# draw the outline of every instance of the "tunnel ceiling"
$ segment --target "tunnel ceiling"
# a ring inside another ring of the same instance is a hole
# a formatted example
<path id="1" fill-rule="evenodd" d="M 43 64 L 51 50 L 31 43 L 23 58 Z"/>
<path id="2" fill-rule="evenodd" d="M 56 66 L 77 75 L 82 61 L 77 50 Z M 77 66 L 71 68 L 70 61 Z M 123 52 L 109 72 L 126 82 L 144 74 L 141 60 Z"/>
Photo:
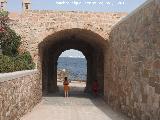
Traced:
<path id="1" fill-rule="evenodd" d="M 53 55 L 53 53 L 56 57 L 57 60 L 59 56 L 63 51 L 70 49 L 75 49 L 80 51 L 84 54 L 86 58 L 92 53 L 97 52 L 103 52 L 106 48 L 107 50 L 107 41 L 102 38 L 102 37 L 95 33 L 89 30 L 80 29 L 74 28 L 76 29 L 69 29 L 60 31 L 46 37 L 43 42 L 39 44 L 40 49 L 44 52 L 46 51 Z"/>

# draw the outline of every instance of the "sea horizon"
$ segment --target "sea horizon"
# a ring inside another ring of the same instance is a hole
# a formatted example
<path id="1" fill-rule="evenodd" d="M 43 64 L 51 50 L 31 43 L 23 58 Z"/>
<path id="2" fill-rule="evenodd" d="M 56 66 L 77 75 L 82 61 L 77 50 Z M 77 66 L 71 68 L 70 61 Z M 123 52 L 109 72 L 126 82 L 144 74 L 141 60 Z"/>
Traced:
<path id="1" fill-rule="evenodd" d="M 87 62 L 85 58 L 79 57 L 59 57 L 58 62 L 57 70 L 61 70 L 65 69 L 69 74 L 69 79 L 72 80 L 86 80 L 87 72 Z"/>

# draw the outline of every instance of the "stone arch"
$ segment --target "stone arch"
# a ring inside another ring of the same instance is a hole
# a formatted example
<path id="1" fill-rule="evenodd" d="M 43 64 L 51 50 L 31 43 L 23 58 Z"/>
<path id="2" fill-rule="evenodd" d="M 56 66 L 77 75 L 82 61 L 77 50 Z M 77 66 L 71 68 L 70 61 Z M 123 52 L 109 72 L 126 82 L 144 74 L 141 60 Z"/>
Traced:
<path id="1" fill-rule="evenodd" d="M 81 29 L 77 28 L 72 28 L 74 29 L 67 29 L 60 31 L 59 31 L 48 36 L 39 44 L 39 52 L 41 65 L 40 70 L 41 68 L 42 82 L 42 86 L 43 94 L 44 94 L 57 91 L 57 62 L 58 58 L 62 52 L 69 49 L 73 49 L 81 51 L 85 56 L 87 61 L 87 80 L 86 87 L 88 91 L 90 91 L 92 82 L 97 79 L 99 82 L 102 94 L 104 90 L 104 64 L 105 54 L 107 50 L 108 46 L 107 42 L 104 38 L 90 30 Z"/>

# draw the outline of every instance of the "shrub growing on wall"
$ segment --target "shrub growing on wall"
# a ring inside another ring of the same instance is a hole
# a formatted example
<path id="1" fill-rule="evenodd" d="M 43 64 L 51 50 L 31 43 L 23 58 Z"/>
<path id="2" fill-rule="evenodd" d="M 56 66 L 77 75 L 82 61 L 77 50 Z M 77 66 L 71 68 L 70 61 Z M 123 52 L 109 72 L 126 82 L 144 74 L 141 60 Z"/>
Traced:
<path id="1" fill-rule="evenodd" d="M 0 73 L 5 72 L 10 72 L 24 70 L 29 70 L 34 68 L 35 66 L 35 65 L 32 60 L 32 58 L 29 52 L 25 52 L 21 54 L 18 53 L 18 49 L 21 43 L 21 37 L 19 35 L 18 36 L 14 30 L 10 29 L 8 25 L 7 26 L 8 20 L 8 12 L 2 11 L 0 11 L 0 42 L 0 46 L 2 50 L 2 54 L 0 56 Z"/>

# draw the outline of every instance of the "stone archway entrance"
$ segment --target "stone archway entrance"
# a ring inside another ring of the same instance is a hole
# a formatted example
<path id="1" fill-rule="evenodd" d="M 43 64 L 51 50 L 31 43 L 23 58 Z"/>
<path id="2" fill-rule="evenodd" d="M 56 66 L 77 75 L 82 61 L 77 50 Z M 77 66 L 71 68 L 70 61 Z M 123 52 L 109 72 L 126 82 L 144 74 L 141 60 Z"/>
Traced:
<path id="1" fill-rule="evenodd" d="M 104 58 L 105 52 L 107 48 L 107 41 L 105 41 L 102 37 L 95 33 L 89 30 L 75 28 L 73 29 L 68 29 L 60 31 L 46 37 L 39 45 L 39 50 L 41 62 L 42 83 L 42 86 L 43 94 L 51 93 L 57 91 L 58 87 L 57 86 L 57 62 L 58 58 L 62 52 L 69 49 L 73 49 L 81 51 L 85 56 L 87 61 L 87 79 L 86 88 L 88 92 L 89 90 L 90 92 L 92 83 L 94 80 L 98 80 L 101 89 L 100 90 L 103 95 L 104 87 Z"/>

